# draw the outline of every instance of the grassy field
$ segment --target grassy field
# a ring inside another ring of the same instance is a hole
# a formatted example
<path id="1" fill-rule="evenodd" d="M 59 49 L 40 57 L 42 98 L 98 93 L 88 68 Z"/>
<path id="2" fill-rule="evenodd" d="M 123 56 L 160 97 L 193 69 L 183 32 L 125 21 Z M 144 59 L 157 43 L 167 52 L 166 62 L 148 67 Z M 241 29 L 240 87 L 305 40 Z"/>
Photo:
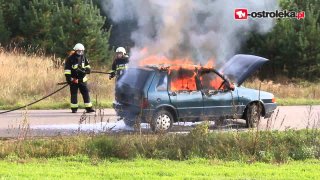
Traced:
<path id="1" fill-rule="evenodd" d="M 83 134 L 65 137 L 61 136 L 53 137 L 24 139 L 22 135 L 15 139 L 6 139 L 0 140 L 0 159 L 5 159 L 12 156 L 15 156 L 21 159 L 30 158 L 52 158 L 56 157 L 81 155 L 93 158 L 106 159 L 110 158 L 127 159 L 144 158 L 157 159 L 186 160 L 194 158 L 198 158 L 217 159 L 227 161 L 279 163 L 285 163 L 293 160 L 320 159 L 320 133 L 317 129 L 296 131 L 292 130 L 280 131 L 261 131 L 257 132 L 253 130 L 246 132 L 208 132 L 208 125 L 202 124 L 193 129 L 187 134 L 139 134 L 138 132 L 130 134 L 114 133 L 110 134 L 90 135 Z"/>
<path id="2" fill-rule="evenodd" d="M 318 83 L 314 83 L 306 82 L 302 80 L 298 81 L 296 80 L 294 81 L 286 79 L 282 79 L 277 83 L 273 81 L 261 81 L 257 79 L 253 79 L 244 83 L 244 86 L 250 88 L 256 89 L 260 89 L 264 91 L 270 92 L 274 94 L 279 105 L 319 105 L 320 103 L 320 84 Z"/>
<path id="3" fill-rule="evenodd" d="M 0 89 L 2 89 L 2 93 L 0 95 L 0 109 L 8 109 L 21 106 L 41 98 L 46 95 L 49 94 L 60 87 L 56 83 L 65 81 L 63 66 L 63 61 L 50 57 L 35 55 L 28 55 L 17 52 L 6 52 L 0 49 L 0 70 L 1 74 L 0 83 Z M 91 91 L 91 98 L 93 102 L 100 102 L 104 106 L 109 106 L 113 99 L 114 89 L 114 82 L 109 80 L 107 75 L 97 74 L 91 74 L 89 77 L 89 87 Z M 29 107 L 29 109 L 48 109 L 69 108 L 69 89 L 66 88 L 49 98 L 33 106 Z M 79 105 L 83 105 L 81 96 L 79 96 Z M 103 70 L 107 72 L 107 69 Z"/>
<path id="4" fill-rule="evenodd" d="M 208 127 L 202 124 L 191 130 L 189 134 L 112 134 L 65 136 L 26 139 L 22 137 L 15 139 L 0 139 L 0 179 L 122 179 L 223 179 L 317 179 L 320 175 L 320 138 L 318 129 L 294 131 L 295 130 L 274 131 L 222 132 L 208 133 Z"/>
<path id="5" fill-rule="evenodd" d="M 77 156 L 75 157 L 65 157 L 49 159 L 33 159 L 16 161 L 14 158 L 0 161 L 0 179 L 89 179 L 300 179 L 318 179 L 320 176 L 320 160 L 295 161 L 284 164 L 248 163 L 232 162 L 226 162 L 215 160 L 197 159 L 193 159 L 185 161 L 158 160 L 146 159 L 122 160 L 113 159 L 105 160 L 92 159 L 85 157 Z"/>
<path id="6" fill-rule="evenodd" d="M 6 52 L 0 48 L 0 70 L 1 74 L 0 83 L 0 88 L 2 92 L 0 95 L 0 109 L 9 109 L 25 105 L 43 97 L 59 88 L 56 83 L 65 81 L 63 67 L 63 61 L 52 57 L 47 57 L 39 55 L 29 55 L 19 52 Z M 276 100 L 277 98 L 280 105 L 311 105 L 320 104 L 320 84 L 318 83 L 299 82 L 293 83 L 290 81 L 284 80 L 280 83 L 276 83 L 272 81 L 267 81 L 251 80 L 244 84 L 246 87 L 258 89 L 264 90 L 275 94 Z M 114 81 L 110 81 L 107 75 L 97 74 L 91 74 L 89 77 L 89 87 L 91 91 L 91 98 L 94 103 L 98 102 L 101 106 L 106 108 L 110 106 L 114 98 Z M 66 88 L 53 96 L 33 106 L 29 107 L 29 109 L 60 109 L 69 107 L 69 90 Z M 93 69 L 107 71 L 109 67 L 97 67 L 93 66 Z M 79 105 L 83 104 L 81 96 L 79 98 Z"/>

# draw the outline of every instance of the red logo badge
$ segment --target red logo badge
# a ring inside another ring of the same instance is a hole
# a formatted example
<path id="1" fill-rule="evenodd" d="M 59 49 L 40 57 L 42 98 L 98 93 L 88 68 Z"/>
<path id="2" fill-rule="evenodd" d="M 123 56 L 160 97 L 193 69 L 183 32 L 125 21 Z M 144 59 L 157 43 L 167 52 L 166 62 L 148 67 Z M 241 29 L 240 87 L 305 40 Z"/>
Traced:
<path id="1" fill-rule="evenodd" d="M 297 17 L 296 17 L 298 20 L 306 18 L 305 17 L 305 13 L 306 12 L 302 11 L 297 13 Z"/>
<path id="2" fill-rule="evenodd" d="M 247 20 L 248 18 L 248 9 L 244 9 L 242 8 L 240 9 L 235 9 L 234 14 L 235 19 L 238 20 Z"/>

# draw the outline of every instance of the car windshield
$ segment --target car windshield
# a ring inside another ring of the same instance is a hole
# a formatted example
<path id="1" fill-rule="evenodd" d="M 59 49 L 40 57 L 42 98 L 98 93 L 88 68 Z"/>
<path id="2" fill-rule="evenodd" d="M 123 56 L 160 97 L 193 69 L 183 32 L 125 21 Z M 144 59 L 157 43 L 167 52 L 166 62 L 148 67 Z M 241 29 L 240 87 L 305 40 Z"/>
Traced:
<path id="1" fill-rule="evenodd" d="M 146 81 L 151 74 L 153 72 L 150 70 L 134 68 L 130 68 L 128 69 L 127 69 L 123 76 L 119 79 L 118 83 L 123 84 L 129 85 L 132 88 L 141 89 L 143 88 Z"/>

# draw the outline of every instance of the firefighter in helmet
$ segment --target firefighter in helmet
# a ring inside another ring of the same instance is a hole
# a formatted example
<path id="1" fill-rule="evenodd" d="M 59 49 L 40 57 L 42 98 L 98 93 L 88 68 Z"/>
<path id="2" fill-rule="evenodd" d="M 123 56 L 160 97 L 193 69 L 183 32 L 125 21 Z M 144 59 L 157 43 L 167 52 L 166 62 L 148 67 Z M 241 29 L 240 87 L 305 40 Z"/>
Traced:
<path id="1" fill-rule="evenodd" d="M 77 98 L 78 90 L 79 89 L 84 101 L 85 108 L 87 113 L 95 112 L 95 111 L 92 107 L 92 103 L 91 103 L 89 94 L 89 90 L 87 86 L 87 74 L 90 74 L 90 69 L 89 60 L 85 57 L 84 52 L 85 49 L 83 44 L 79 43 L 78 43 L 73 48 L 74 52 L 66 59 L 64 70 L 65 68 L 65 74 L 66 80 L 70 86 L 71 100 L 71 107 L 72 113 L 76 113 L 78 109 L 78 102 Z"/>
<path id="2" fill-rule="evenodd" d="M 116 54 L 112 65 L 112 69 L 110 73 L 109 79 L 116 77 L 117 80 L 124 72 L 128 67 L 128 65 L 127 65 L 129 61 L 128 58 L 128 54 L 127 56 L 125 48 L 121 47 L 118 47 L 116 50 Z"/>

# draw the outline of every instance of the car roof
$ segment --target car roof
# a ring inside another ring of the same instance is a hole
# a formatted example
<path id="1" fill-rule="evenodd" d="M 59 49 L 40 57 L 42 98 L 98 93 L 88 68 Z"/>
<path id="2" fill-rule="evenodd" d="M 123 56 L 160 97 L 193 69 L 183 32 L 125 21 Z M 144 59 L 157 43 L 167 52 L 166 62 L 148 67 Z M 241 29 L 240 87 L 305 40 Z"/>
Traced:
<path id="1" fill-rule="evenodd" d="M 140 69 L 148 71 L 153 71 L 158 70 L 158 69 L 146 66 L 136 66 L 134 67 L 129 67 L 129 69 Z"/>
<path id="2" fill-rule="evenodd" d="M 211 70 L 215 69 L 212 67 L 200 66 L 202 65 L 185 64 L 181 65 L 181 64 L 158 64 L 154 65 L 146 65 L 134 67 L 133 68 L 143 69 L 148 70 L 162 71 L 175 70 L 182 69 L 197 70 L 195 69 L 202 70 Z"/>

